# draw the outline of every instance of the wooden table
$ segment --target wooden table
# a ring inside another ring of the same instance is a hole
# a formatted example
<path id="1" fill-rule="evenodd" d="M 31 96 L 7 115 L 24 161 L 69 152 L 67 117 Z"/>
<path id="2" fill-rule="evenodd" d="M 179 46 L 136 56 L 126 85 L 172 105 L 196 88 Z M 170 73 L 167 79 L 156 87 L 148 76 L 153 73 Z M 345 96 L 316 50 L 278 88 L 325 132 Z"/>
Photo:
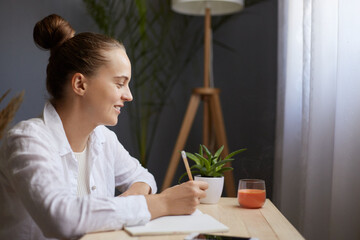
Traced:
<path id="1" fill-rule="evenodd" d="M 272 203 L 268 198 L 262 209 L 246 209 L 239 206 L 236 198 L 222 198 L 218 204 L 200 204 L 198 208 L 199 210 L 212 216 L 219 221 L 228 226 L 230 230 L 228 232 L 219 234 L 224 235 L 248 237 L 255 237 L 261 240 L 276 240 L 280 239 L 289 240 L 304 239 L 300 234 Z M 114 231 L 110 232 L 105 232 L 88 234 L 82 237 L 81 240 L 99 240 L 126 239 L 133 240 L 137 239 L 142 240 L 151 240 L 155 239 L 164 240 L 177 240 L 184 239 L 185 235 L 176 235 L 133 237 L 129 236 L 125 231 Z"/>

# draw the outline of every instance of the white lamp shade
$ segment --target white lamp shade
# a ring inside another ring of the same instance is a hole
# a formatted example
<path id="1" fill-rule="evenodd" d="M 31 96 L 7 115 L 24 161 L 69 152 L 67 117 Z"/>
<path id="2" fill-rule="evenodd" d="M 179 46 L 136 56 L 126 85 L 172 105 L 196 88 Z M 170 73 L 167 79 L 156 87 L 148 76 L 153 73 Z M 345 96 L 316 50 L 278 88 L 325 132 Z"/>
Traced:
<path id="1" fill-rule="evenodd" d="M 222 15 L 234 13 L 239 11 L 243 9 L 244 5 L 244 0 L 172 0 L 172 9 L 176 12 L 184 14 L 195 15 L 205 15 L 205 9 L 208 8 L 210 9 L 211 15 Z"/>

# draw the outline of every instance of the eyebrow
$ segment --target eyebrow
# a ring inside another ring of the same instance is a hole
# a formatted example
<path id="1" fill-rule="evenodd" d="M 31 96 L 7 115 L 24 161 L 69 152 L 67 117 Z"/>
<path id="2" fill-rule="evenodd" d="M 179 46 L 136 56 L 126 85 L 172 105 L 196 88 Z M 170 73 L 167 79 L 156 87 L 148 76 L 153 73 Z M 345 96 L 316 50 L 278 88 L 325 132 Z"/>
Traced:
<path id="1" fill-rule="evenodd" d="M 120 79 L 118 80 L 123 79 L 126 81 L 129 81 L 129 77 L 123 75 L 121 76 L 114 76 L 114 79 Z"/>

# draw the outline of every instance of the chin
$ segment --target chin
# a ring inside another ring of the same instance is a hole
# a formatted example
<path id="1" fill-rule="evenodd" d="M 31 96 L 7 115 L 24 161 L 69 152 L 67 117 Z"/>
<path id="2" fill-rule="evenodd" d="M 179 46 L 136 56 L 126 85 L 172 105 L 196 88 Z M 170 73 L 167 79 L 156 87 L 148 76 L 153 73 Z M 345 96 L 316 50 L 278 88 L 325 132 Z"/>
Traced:
<path id="1" fill-rule="evenodd" d="M 113 120 L 108 119 L 107 121 L 102 121 L 102 124 L 101 125 L 109 126 L 113 126 L 117 125 L 118 121 L 118 119 L 111 119 Z"/>
<path id="2" fill-rule="evenodd" d="M 107 126 L 116 126 L 118 121 L 114 121 L 116 122 L 112 122 L 105 125 Z"/>
<path id="3" fill-rule="evenodd" d="M 111 126 L 113 126 L 117 125 L 118 121 L 118 118 L 117 118 L 112 122 Z"/>

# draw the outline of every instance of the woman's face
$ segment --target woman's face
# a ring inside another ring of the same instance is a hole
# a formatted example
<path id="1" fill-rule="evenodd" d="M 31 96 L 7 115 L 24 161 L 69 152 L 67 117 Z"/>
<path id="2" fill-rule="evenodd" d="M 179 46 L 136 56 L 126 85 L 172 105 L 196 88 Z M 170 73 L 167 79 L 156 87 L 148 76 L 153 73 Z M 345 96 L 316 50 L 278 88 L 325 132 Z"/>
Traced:
<path id="1" fill-rule="evenodd" d="M 104 125 L 113 126 L 117 124 L 119 114 L 127 101 L 132 101 L 133 98 L 129 87 L 129 83 L 131 78 L 131 64 L 124 50 L 119 48 L 113 50 L 105 51 L 104 55 L 109 61 L 102 66 L 101 66 L 93 76 L 88 77 L 86 93 L 85 92 L 84 99 L 85 113 L 89 120 L 92 121 L 95 126 Z"/>

